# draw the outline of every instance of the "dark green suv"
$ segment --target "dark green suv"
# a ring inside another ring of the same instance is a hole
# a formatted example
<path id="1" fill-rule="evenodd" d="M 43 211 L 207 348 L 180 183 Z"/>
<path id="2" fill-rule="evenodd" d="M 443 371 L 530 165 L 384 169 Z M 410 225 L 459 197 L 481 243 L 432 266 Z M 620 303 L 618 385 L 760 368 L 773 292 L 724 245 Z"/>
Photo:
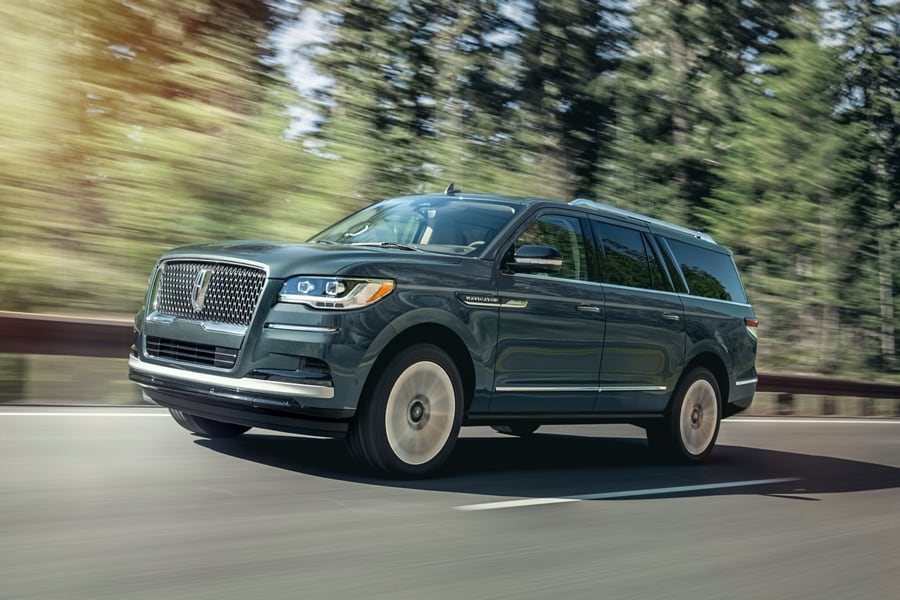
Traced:
<path id="1" fill-rule="evenodd" d="M 131 379 L 143 386 L 146 398 L 170 409 L 177 422 L 197 435 L 228 438 L 254 427 L 347 439 L 350 451 L 362 463 L 389 476 L 421 476 L 441 466 L 452 451 L 461 425 L 489 425 L 506 434 L 526 436 L 543 424 L 622 422 L 645 427 L 650 445 L 681 461 L 700 462 L 712 452 L 721 420 L 749 406 L 756 387 L 756 321 L 729 251 L 701 233 L 587 200 L 564 202 L 459 193 L 451 187 L 443 193 L 396 198 L 377 203 L 353 214 L 303 244 L 238 241 L 183 247 L 164 254 L 154 272 L 143 310 L 137 316 L 135 342 L 129 362 Z"/>

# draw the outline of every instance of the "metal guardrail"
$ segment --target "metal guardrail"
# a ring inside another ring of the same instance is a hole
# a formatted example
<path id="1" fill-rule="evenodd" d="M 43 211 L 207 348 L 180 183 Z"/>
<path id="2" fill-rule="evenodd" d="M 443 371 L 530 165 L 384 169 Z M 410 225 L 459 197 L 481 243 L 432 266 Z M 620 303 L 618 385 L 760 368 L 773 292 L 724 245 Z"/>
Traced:
<path id="1" fill-rule="evenodd" d="M 844 397 L 852 397 L 882 399 L 900 399 L 900 383 L 886 382 L 872 382 L 853 379 L 806 375 L 793 375 L 769 373 L 760 373 L 757 388 L 757 392 L 776 392 L 790 394 L 799 394 Z"/>
<path id="2" fill-rule="evenodd" d="M 126 319 L 105 319 L 9 312 L 0 312 L 0 353 L 57 355 L 118 358 L 127 358 L 133 338 L 133 323 Z M 785 394 L 803 394 L 880 399 L 900 399 L 900 383 L 867 381 L 819 376 L 760 373 L 757 392 L 779 392 Z"/>
<path id="3" fill-rule="evenodd" d="M 133 325 L 130 320 L 75 317 L 11 312 L 0 312 L 0 353 L 21 354 L 33 354 L 114 358 L 127 358 L 133 338 Z"/>

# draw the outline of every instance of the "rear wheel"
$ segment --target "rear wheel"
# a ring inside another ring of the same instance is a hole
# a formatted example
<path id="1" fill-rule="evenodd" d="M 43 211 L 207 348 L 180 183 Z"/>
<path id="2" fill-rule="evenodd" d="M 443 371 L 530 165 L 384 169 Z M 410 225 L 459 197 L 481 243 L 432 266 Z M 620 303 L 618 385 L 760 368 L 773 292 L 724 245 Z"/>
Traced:
<path id="1" fill-rule="evenodd" d="M 235 437 L 244 433 L 251 427 L 217 421 L 203 417 L 188 414 L 176 409 L 168 409 L 175 421 L 184 428 L 198 435 L 210 438 L 226 438 Z"/>
<path id="2" fill-rule="evenodd" d="M 516 423 L 514 424 L 494 425 L 490 426 L 496 431 L 503 434 L 521 437 L 527 437 L 534 433 L 540 426 L 540 424 L 526 423 Z"/>
<path id="3" fill-rule="evenodd" d="M 430 344 L 417 344 L 402 351 L 388 364 L 373 387 L 371 396 L 361 400 L 360 407 L 348 433 L 348 443 L 351 453 L 358 462 L 383 474 L 400 477 L 419 477 L 429 474 L 442 465 L 450 455 L 457 439 L 462 419 L 463 393 L 461 378 L 454 362 L 442 349 Z"/>
<path id="4" fill-rule="evenodd" d="M 652 449 L 665 457 L 684 463 L 699 463 L 706 459 L 712 451 L 719 431 L 721 419 L 721 396 L 716 379 L 708 369 L 702 367 L 691 370 L 678 385 L 667 410 L 664 422 L 647 427 L 647 438 Z"/>

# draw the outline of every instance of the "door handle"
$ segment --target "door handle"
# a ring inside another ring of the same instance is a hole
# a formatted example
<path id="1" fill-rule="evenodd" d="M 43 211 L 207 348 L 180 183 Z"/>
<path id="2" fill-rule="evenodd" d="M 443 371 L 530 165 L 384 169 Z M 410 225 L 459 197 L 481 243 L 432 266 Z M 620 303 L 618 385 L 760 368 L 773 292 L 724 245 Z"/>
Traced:
<path id="1" fill-rule="evenodd" d="M 680 315 L 674 313 L 670 313 L 666 312 L 668 313 L 662 313 L 661 318 L 664 320 L 673 321 L 678 321 L 681 319 Z"/>
<path id="2" fill-rule="evenodd" d="M 580 312 L 596 314 L 601 313 L 601 308 L 597 306 L 593 305 L 579 305 L 575 308 Z"/>

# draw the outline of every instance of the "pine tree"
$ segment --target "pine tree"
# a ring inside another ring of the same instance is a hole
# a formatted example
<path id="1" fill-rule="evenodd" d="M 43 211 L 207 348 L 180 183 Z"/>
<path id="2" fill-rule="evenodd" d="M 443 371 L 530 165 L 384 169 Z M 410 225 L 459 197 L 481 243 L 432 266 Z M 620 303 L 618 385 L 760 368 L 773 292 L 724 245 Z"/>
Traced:
<path id="1" fill-rule="evenodd" d="M 867 197 L 858 207 L 869 255 L 876 258 L 880 352 L 873 366 L 882 369 L 900 369 L 897 353 L 898 320 L 900 312 L 895 308 L 900 284 L 894 274 L 895 257 L 900 236 L 900 98 L 900 5 L 894 2 L 880 2 L 872 0 L 844 0 L 830 4 L 834 24 L 832 32 L 844 54 L 846 66 L 843 85 L 845 117 L 861 125 L 868 136 L 868 162 L 872 176 L 865 187 Z M 863 265 L 870 264 L 862 254 Z"/>
<path id="2" fill-rule="evenodd" d="M 531 21 L 518 45 L 522 66 L 519 100 L 521 106 L 517 141 L 543 174 L 549 194 L 565 197 L 592 195 L 603 174 L 599 158 L 608 154 L 613 118 L 610 85 L 612 75 L 623 59 L 631 32 L 625 7 L 620 3 L 579 0 L 536 0 L 529 3 Z"/>
<path id="3" fill-rule="evenodd" d="M 634 25 L 638 36 L 626 61 L 616 76 L 616 123 L 615 154 L 605 162 L 610 175 L 598 188 L 600 195 L 611 195 L 613 201 L 682 223 L 700 225 L 694 216 L 718 184 L 715 169 L 727 142 L 723 134 L 725 125 L 734 120 L 740 94 L 739 83 L 753 66 L 760 51 L 770 48 L 773 39 L 783 39 L 789 35 L 788 18 L 796 8 L 810 3 L 767 0 L 744 2 L 739 0 L 694 2 L 686 0 L 644 1 L 635 1 Z"/>
<path id="4" fill-rule="evenodd" d="M 766 70 L 745 81 L 745 101 L 738 119 L 729 128 L 730 145 L 716 174 L 723 180 L 709 201 L 709 208 L 700 214 L 719 242 L 732 247 L 746 276 L 748 290 L 763 324 L 762 364 L 778 370 L 801 369 L 832 373 L 845 366 L 852 355 L 842 311 L 842 282 L 851 276 L 852 267 L 842 259 L 855 251 L 856 238 L 845 234 L 853 224 L 849 218 L 852 201 L 842 191 L 847 180 L 861 176 L 866 165 L 852 159 L 853 147 L 860 140 L 861 129 L 841 123 L 834 114 L 840 98 L 840 51 L 820 44 L 817 12 L 798 13 L 794 33 L 765 56 Z"/>
<path id="5" fill-rule="evenodd" d="M 260 237 L 271 230 L 264 217 L 298 195 L 301 176 L 290 164 L 298 153 L 282 134 L 288 124 L 284 109 L 289 88 L 269 59 L 267 45 L 271 16 L 264 0 L 200 0 L 176 6 L 157 0 L 126 3 L 110 0 L 92 2 L 34 3 L 21 15 L 22 27 L 35 29 L 31 52 L 15 47 L 8 55 L 11 76 L 36 82 L 26 88 L 35 101 L 12 100 L 6 113 L 20 122 L 1 125 L 12 141 L 4 147 L 21 147 L 28 152 L 12 157 L 0 203 L 24 203 L 13 211 L 23 217 L 10 228 L 17 243 L 4 244 L 1 276 L 5 308 L 132 311 L 140 304 L 147 275 L 162 249 L 190 242 L 231 237 Z M 31 104 L 43 106 L 41 126 L 24 131 L 21 111 L 38 115 Z M 47 68 L 42 81 L 21 62 L 26 55 Z M 3 43 L 19 44 L 19 36 L 8 36 Z M 41 288 L 39 297 L 28 291 Z M 46 276 L 65 272 L 66 277 Z M 40 276 L 40 285 L 29 283 Z"/>

